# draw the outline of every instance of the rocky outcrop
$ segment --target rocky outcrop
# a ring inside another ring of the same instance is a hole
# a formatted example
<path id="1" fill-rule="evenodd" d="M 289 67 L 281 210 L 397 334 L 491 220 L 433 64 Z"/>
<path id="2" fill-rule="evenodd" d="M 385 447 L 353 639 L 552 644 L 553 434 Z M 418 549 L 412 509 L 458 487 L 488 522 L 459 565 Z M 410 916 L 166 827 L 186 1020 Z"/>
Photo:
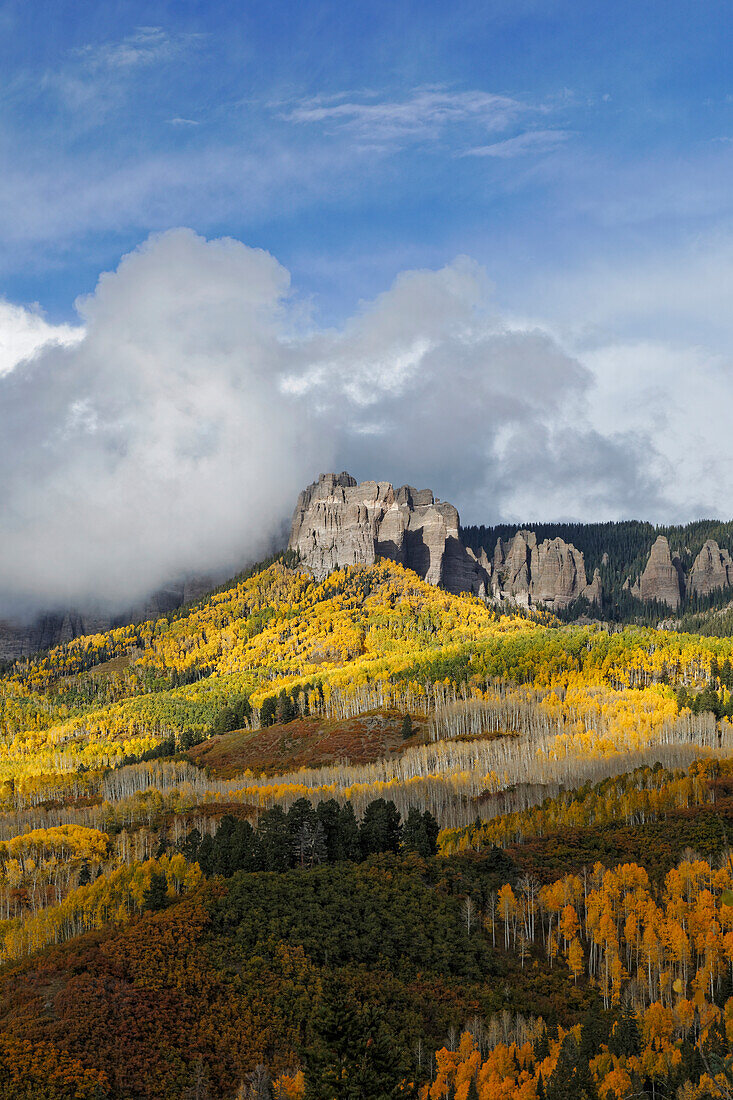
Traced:
<path id="1" fill-rule="evenodd" d="M 551 609 L 560 610 L 582 597 L 600 605 L 602 594 L 600 572 L 596 569 L 592 582 L 588 584 L 583 553 L 560 538 L 550 539 L 538 543 L 535 532 L 520 530 L 505 544 L 499 538 L 494 553 L 491 581 L 491 592 L 495 599 L 512 601 L 527 606 L 542 604 Z"/>
<path id="2" fill-rule="evenodd" d="M 603 593 L 601 576 L 599 568 L 596 567 L 591 581 L 583 593 L 585 597 L 591 604 L 596 603 L 600 608 L 602 601 L 602 597 Z"/>
<path id="3" fill-rule="evenodd" d="M 661 534 L 653 544 L 648 561 L 639 581 L 636 585 L 631 587 L 631 592 L 645 602 L 656 601 L 677 609 L 683 597 L 685 589 L 685 577 L 679 557 L 671 555 L 668 540 Z"/>
<path id="4" fill-rule="evenodd" d="M 696 558 L 690 571 L 687 591 L 690 596 L 705 596 L 716 590 L 733 585 L 733 561 L 727 549 L 721 549 L 715 540 L 707 540 Z"/>
<path id="5" fill-rule="evenodd" d="M 380 557 L 389 558 L 413 570 L 426 581 L 455 593 L 467 592 L 482 596 L 487 595 L 488 573 L 482 561 L 463 546 L 459 536 L 459 515 L 452 505 L 436 499 L 431 491 L 406 486 L 396 489 L 388 482 L 369 481 L 359 484 L 346 472 L 338 474 L 324 474 L 300 494 L 292 520 L 289 549 L 297 552 L 303 565 L 319 580 L 334 569 L 359 563 L 372 564 Z"/>
<path id="6" fill-rule="evenodd" d="M 499 539 L 491 562 L 483 550 L 477 555 L 461 543 L 458 513 L 453 505 L 435 499 L 431 490 L 417 490 L 407 485 L 395 490 L 389 482 L 357 482 L 348 474 L 325 474 L 300 494 L 293 518 L 289 548 L 297 552 L 303 565 L 320 580 L 333 569 L 358 563 L 371 564 L 379 557 L 387 557 L 411 569 L 427 581 L 455 593 L 468 592 L 493 600 L 560 609 L 582 596 L 600 604 L 601 584 L 599 571 L 588 585 L 582 552 L 558 538 L 538 543 L 534 532 L 520 530 L 506 545 Z"/>

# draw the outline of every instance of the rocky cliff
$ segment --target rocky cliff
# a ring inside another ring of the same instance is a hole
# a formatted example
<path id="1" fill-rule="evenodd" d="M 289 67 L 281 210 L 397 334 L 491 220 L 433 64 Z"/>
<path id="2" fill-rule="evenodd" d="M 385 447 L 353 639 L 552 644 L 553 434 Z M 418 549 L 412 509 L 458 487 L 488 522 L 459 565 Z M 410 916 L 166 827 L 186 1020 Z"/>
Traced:
<path id="1" fill-rule="evenodd" d="M 531 531 L 520 531 L 506 545 L 499 539 L 491 562 L 483 551 L 478 555 L 463 545 L 460 537 L 458 512 L 453 505 L 436 499 L 431 491 L 406 486 L 396 489 L 389 483 L 369 481 L 359 484 L 346 472 L 339 475 L 325 474 L 300 494 L 292 522 L 289 548 L 299 554 L 302 564 L 320 580 L 335 568 L 358 563 L 371 564 L 379 557 L 387 557 L 409 568 L 430 583 L 441 586 L 454 593 L 467 592 L 489 599 L 561 609 L 582 596 L 600 603 L 601 591 L 599 571 L 588 584 L 582 552 L 557 538 L 539 543 Z"/>
<path id="2" fill-rule="evenodd" d="M 689 577 L 688 586 L 688 594 L 692 596 L 706 596 L 717 590 L 733 585 L 733 561 L 728 550 L 720 548 L 715 540 L 709 539 L 705 543 L 694 561 Z"/>
<path id="3" fill-rule="evenodd" d="M 591 605 L 616 604 L 623 589 L 645 602 L 659 602 L 679 611 L 692 598 L 716 600 L 716 592 L 733 586 L 733 558 L 712 536 L 733 538 L 733 526 L 711 521 L 701 539 L 699 523 L 682 551 L 685 567 L 663 534 L 655 538 L 641 575 L 632 584 L 627 555 L 637 562 L 656 533 L 650 524 L 540 525 L 541 537 L 533 530 L 512 528 L 468 528 L 462 534 L 456 507 L 435 497 L 431 490 L 374 481 L 358 483 L 347 473 L 323 475 L 300 494 L 292 521 L 289 548 L 299 553 L 302 564 L 320 579 L 339 566 L 372 562 L 384 556 L 414 570 L 419 576 L 454 593 L 468 592 L 497 604 L 541 605 L 559 612 L 584 597 Z M 102 610 L 46 612 L 29 625 L 0 621 L 0 661 L 7 661 L 65 642 L 78 635 L 104 631 L 114 626 L 158 617 L 194 600 L 225 577 L 197 577 L 167 586 L 150 597 L 144 605 L 114 616 Z M 584 554 L 569 538 L 577 540 L 600 566 L 589 581 Z M 676 545 L 680 544 L 679 529 L 671 530 Z M 627 617 L 639 615 L 632 607 Z"/>
<path id="4" fill-rule="evenodd" d="M 538 542 L 535 532 L 520 530 L 506 544 L 498 538 L 494 553 L 491 575 L 491 593 L 496 600 L 508 600 L 527 606 L 541 604 L 556 610 L 563 609 L 581 597 L 600 604 L 602 594 L 600 572 L 596 569 L 592 581 L 588 584 L 583 553 L 559 537 Z"/>
<path id="5" fill-rule="evenodd" d="M 631 593 L 645 602 L 656 601 L 666 604 L 677 610 L 685 593 L 685 575 L 678 555 L 672 556 L 667 538 L 660 534 L 652 546 L 649 557 L 642 575 L 636 583 L 630 586 Z"/>
<path id="6" fill-rule="evenodd" d="M 658 601 L 678 610 L 687 597 L 706 597 L 718 590 L 733 586 L 733 560 L 727 548 L 721 549 L 715 540 L 708 538 L 686 574 L 679 555 L 671 553 L 667 538 L 661 534 L 654 542 L 641 577 L 632 585 L 628 580 L 624 586 L 635 596 L 645 602 Z"/>
<path id="7" fill-rule="evenodd" d="M 727 549 L 721 549 L 715 540 L 707 539 L 686 575 L 679 556 L 671 553 L 667 537 L 659 535 L 653 545 L 644 570 L 637 583 L 627 585 L 631 593 L 646 602 L 654 600 L 666 604 L 675 609 L 679 608 L 685 597 L 707 596 L 718 590 L 733 586 L 733 561 Z"/>
<path id="8" fill-rule="evenodd" d="M 297 552 L 303 565 L 320 580 L 333 569 L 358 563 L 371 564 L 379 557 L 389 558 L 413 570 L 425 580 L 455 593 L 467 592 L 486 597 L 489 577 L 485 565 L 463 546 L 459 536 L 459 516 L 454 506 L 436 499 L 431 491 L 406 486 L 396 489 L 388 482 L 369 481 L 359 484 L 346 472 L 339 474 L 324 474 L 300 494 L 292 520 L 289 549 Z"/>

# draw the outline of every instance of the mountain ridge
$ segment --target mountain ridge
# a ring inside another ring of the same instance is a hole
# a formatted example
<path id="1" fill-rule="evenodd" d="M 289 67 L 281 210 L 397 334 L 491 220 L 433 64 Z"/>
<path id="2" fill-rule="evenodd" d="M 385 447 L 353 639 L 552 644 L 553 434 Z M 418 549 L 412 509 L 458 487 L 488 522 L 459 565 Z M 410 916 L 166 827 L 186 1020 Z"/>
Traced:
<path id="1" fill-rule="evenodd" d="M 585 550 L 562 536 L 567 525 L 549 524 L 491 528 L 461 527 L 456 507 L 435 497 L 432 491 L 407 485 L 396 488 L 388 482 L 366 481 L 361 483 L 345 472 L 324 474 L 301 493 L 295 509 L 288 546 L 315 577 L 322 578 L 332 569 L 352 564 L 372 564 L 380 555 L 413 569 L 421 578 L 455 593 L 466 592 L 495 603 L 512 603 L 522 606 L 542 606 L 557 613 L 587 609 L 596 615 L 624 616 L 624 608 L 613 605 L 626 603 L 626 613 L 658 606 L 677 612 L 691 604 L 715 603 L 719 595 L 733 585 L 733 558 L 712 536 L 720 531 L 733 542 L 733 525 L 701 520 L 684 528 L 655 529 L 648 524 L 626 521 L 617 527 L 626 534 L 632 532 L 630 560 L 621 560 L 611 544 L 586 565 Z M 582 534 L 582 529 L 614 531 L 614 525 L 577 525 L 572 526 Z"/>
<path id="2" fill-rule="evenodd" d="M 385 481 L 358 482 L 346 472 L 324 474 L 301 492 L 294 512 L 288 547 L 299 556 L 303 566 L 319 577 L 344 564 L 368 564 L 386 556 L 454 594 L 467 592 L 498 605 L 543 606 L 565 618 L 592 617 L 616 621 L 660 621 L 671 614 L 699 614 L 719 607 L 733 596 L 733 523 L 702 519 L 683 526 L 656 527 L 646 522 L 502 524 L 491 526 L 461 526 L 457 509 L 427 489 L 396 487 Z M 46 610 L 29 623 L 0 620 L 0 663 L 7 663 L 82 636 L 164 617 L 201 598 L 225 577 L 193 576 L 170 583 L 151 593 L 139 607 L 114 615 L 98 608 Z"/>

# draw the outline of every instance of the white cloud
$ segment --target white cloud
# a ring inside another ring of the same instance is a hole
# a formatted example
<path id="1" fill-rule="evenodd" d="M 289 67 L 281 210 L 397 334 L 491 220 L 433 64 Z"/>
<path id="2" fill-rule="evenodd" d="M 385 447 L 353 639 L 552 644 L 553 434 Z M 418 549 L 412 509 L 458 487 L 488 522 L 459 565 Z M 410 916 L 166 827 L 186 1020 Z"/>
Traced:
<path id="1" fill-rule="evenodd" d="M 590 404 L 590 420 L 599 433 L 608 434 L 623 425 L 649 441 L 649 451 L 643 458 L 649 470 L 664 484 L 666 503 L 661 513 L 651 503 L 646 506 L 643 518 L 683 522 L 693 518 L 708 517 L 730 519 L 733 514 L 733 442 L 730 431 L 730 409 L 733 405 L 733 360 L 702 347 L 648 339 L 631 341 L 613 340 L 585 350 L 582 358 L 595 377 Z"/>
<path id="2" fill-rule="evenodd" d="M 268 254 L 227 239 L 209 242 L 184 229 L 155 237 L 122 260 L 116 272 L 103 274 L 93 295 L 77 303 L 87 334 L 75 347 L 47 349 L 0 379 L 0 509 L 3 553 L 0 559 L 0 602 L 40 606 L 75 605 L 91 595 L 124 606 L 164 581 L 191 570 L 236 567 L 267 552 L 299 490 L 305 473 L 330 462 L 329 445 L 308 428 L 308 411 L 280 392 L 278 382 L 285 360 L 283 305 L 290 287 L 287 272 Z"/>
<path id="3" fill-rule="evenodd" d="M 91 596 L 124 606 L 181 573 L 238 566 L 265 553 L 279 536 L 300 489 L 325 469 L 350 469 L 355 476 L 427 485 L 459 507 L 466 521 L 675 515 L 682 501 L 702 500 L 718 453 L 733 467 L 726 442 L 705 440 L 708 425 L 721 432 L 731 389 L 722 362 L 707 362 L 705 384 L 690 402 L 664 389 L 673 376 L 678 387 L 688 361 L 681 357 L 672 375 L 664 350 L 642 384 L 642 365 L 652 359 L 650 348 L 587 344 L 573 351 L 543 323 L 511 321 L 496 306 L 484 269 L 464 256 L 438 271 L 408 271 L 336 329 L 303 331 L 302 305 L 290 295 L 288 274 L 271 255 L 231 240 L 207 241 L 184 229 L 151 238 L 100 279 L 94 294 L 77 304 L 86 335 L 74 347 L 45 347 L 0 379 L 0 539 L 0 609 L 7 609 L 10 594 L 37 607 L 76 604 Z M 699 449 L 684 496 L 678 496 L 674 454 L 682 455 L 683 411 L 693 419 L 687 435 Z M 705 412 L 724 382 L 717 421 Z M 720 479 L 722 500 L 729 490 L 727 477 Z"/>
<path id="4" fill-rule="evenodd" d="M 389 142 L 434 138 L 447 127 L 471 123 L 489 131 L 503 130 L 519 117 L 536 110 L 513 98 L 477 90 L 460 92 L 438 87 L 418 88 L 404 99 L 396 100 L 381 99 L 375 95 L 357 98 L 335 97 L 317 97 L 302 101 L 283 112 L 283 118 L 292 123 L 325 125 L 335 131 L 343 130 L 362 140 Z"/>
<path id="5" fill-rule="evenodd" d="M 551 151 L 568 140 L 572 135 L 570 131 L 560 130 L 537 130 L 523 133 L 514 137 L 487 145 L 474 147 L 464 152 L 462 156 L 489 157 L 507 159 L 529 154 L 537 154 Z"/>
<path id="6" fill-rule="evenodd" d="M 463 257 L 439 271 L 406 272 L 398 278 L 392 288 L 367 305 L 341 331 L 314 335 L 298 356 L 304 370 L 297 377 L 297 386 L 320 411 L 326 423 L 338 428 L 339 464 L 362 477 L 382 477 L 429 486 L 458 505 L 468 521 L 485 522 L 502 518 L 615 518 L 660 504 L 660 492 L 640 458 L 649 448 L 647 435 L 615 429 L 602 433 L 588 423 L 594 378 L 590 369 L 564 350 L 548 331 L 537 325 L 509 325 L 492 304 L 490 284 L 479 265 Z"/>
<path id="7" fill-rule="evenodd" d="M 127 70 L 143 65 L 148 65 L 168 60 L 180 50 L 182 42 L 187 40 L 181 36 L 172 37 L 162 27 L 152 26 L 140 26 L 133 33 L 118 41 L 106 42 L 98 44 L 88 44 L 75 50 L 73 54 L 91 69 L 100 69 Z"/>
<path id="8" fill-rule="evenodd" d="M 39 309 L 28 309 L 0 299 L 0 376 L 9 372 L 23 360 L 32 356 L 42 349 L 51 346 L 73 346 L 83 337 L 83 327 L 63 324 L 54 325 L 47 322 Z"/>
<path id="9" fill-rule="evenodd" d="M 76 130 L 96 125 L 121 103 L 129 93 L 136 91 L 145 71 L 153 75 L 178 59 L 200 43 L 202 36 L 194 34 L 169 34 L 164 28 L 155 26 L 142 26 L 122 39 L 88 43 L 71 51 L 58 67 L 47 72 L 40 83 L 41 88 L 52 92 L 70 112 L 70 121 Z"/>

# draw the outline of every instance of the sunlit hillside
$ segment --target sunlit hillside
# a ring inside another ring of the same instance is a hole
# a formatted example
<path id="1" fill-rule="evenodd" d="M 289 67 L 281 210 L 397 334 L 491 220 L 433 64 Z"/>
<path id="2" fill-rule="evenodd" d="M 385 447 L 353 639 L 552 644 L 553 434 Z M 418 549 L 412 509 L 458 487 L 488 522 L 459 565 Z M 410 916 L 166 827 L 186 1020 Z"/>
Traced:
<path id="1" fill-rule="evenodd" d="M 233 1098 L 259 1065 L 277 1083 L 278 1095 L 298 1100 L 316 1073 L 327 1024 L 305 1010 L 312 997 L 322 1013 L 343 1012 L 382 1045 L 396 1095 L 471 1097 L 540 1100 L 583 1039 L 586 1015 L 601 1014 L 592 1086 L 619 1098 L 644 1072 L 685 1083 L 680 1066 L 733 1019 L 729 966 L 733 895 L 727 851 L 733 808 L 728 789 L 733 749 L 733 640 L 640 628 L 564 625 L 546 614 L 501 614 L 474 597 L 448 595 L 392 562 L 337 571 L 320 583 L 280 559 L 170 617 L 82 638 L 11 667 L 0 683 L 2 742 L 0 762 L 0 1097 L 20 1096 L 18 1080 L 35 1081 L 28 1097 L 181 1098 L 204 1073 L 212 1097 Z M 121 1028 L 135 1052 L 128 1065 L 91 1022 L 98 1011 L 116 1011 L 128 1004 Z M 21 1025 L 5 1013 L 22 988 L 28 1004 Z M 633 1018 L 639 1042 L 612 1039 Z M 359 937 L 348 931 L 357 911 L 368 919 Z M 53 1019 L 41 1010 L 47 996 L 56 999 Z"/>

